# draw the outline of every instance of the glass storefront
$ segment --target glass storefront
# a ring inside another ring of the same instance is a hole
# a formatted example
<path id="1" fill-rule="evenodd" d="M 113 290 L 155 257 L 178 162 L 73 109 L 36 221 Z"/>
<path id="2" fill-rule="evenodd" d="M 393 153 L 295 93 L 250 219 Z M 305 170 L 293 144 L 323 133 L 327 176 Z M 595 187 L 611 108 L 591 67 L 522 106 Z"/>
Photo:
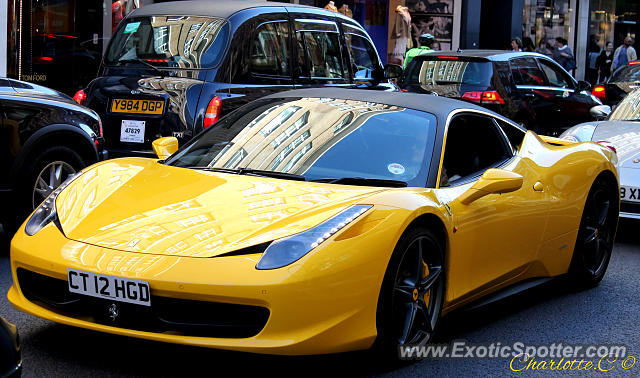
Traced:
<path id="1" fill-rule="evenodd" d="M 569 41 L 569 46 L 572 47 L 574 38 L 575 28 L 575 6 L 576 0 L 525 0 L 523 12 L 523 38 L 530 38 L 533 42 L 537 51 L 550 56 L 555 46 L 555 38 L 560 37 Z"/>
<path id="2" fill-rule="evenodd" d="M 352 0 L 348 1 L 314 0 L 300 0 L 298 1 L 290 1 L 303 5 L 307 5 L 326 8 L 342 13 L 354 19 L 363 26 L 372 39 L 383 63 L 385 62 L 387 54 L 387 41 L 388 37 L 387 33 L 389 0 Z"/>
<path id="3" fill-rule="evenodd" d="M 112 31 L 127 13 L 143 5 L 141 0 L 8 0 L 7 76 L 53 88 L 70 95 L 87 85 L 89 81 L 96 76 L 102 55 Z M 144 0 L 145 4 L 153 2 L 149 0 Z"/>
<path id="4" fill-rule="evenodd" d="M 590 0 L 590 11 L 589 34 L 597 37 L 599 46 L 601 50 L 605 48 L 608 42 L 613 43 L 614 49 L 621 45 L 625 37 L 630 36 L 635 39 L 636 31 L 637 14 L 639 5 L 637 0 Z M 636 44 L 635 49 L 639 48 Z"/>

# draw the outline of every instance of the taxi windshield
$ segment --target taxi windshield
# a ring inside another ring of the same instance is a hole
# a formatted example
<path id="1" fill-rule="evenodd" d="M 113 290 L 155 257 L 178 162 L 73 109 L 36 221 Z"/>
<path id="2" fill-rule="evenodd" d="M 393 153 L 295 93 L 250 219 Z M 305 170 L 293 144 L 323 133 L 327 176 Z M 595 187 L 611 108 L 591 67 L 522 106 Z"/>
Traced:
<path id="1" fill-rule="evenodd" d="M 218 18 L 187 16 L 151 16 L 147 17 L 136 17 L 123 21 L 116 31 L 105 55 L 105 64 L 109 66 L 120 66 L 131 65 L 146 66 L 151 65 L 158 68 L 187 69 L 211 68 L 218 64 L 227 43 L 229 26 L 225 20 Z"/>

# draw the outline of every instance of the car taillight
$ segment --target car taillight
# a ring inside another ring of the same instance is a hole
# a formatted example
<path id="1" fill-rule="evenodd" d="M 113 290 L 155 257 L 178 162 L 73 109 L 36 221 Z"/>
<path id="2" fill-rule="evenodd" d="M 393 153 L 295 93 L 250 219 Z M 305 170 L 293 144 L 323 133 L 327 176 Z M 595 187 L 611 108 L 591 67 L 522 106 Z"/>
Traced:
<path id="1" fill-rule="evenodd" d="M 210 101 L 206 109 L 204 120 L 204 128 L 207 128 L 216 122 L 219 118 L 221 107 L 221 102 L 220 97 L 214 96 Z"/>
<path id="2" fill-rule="evenodd" d="M 592 94 L 598 98 L 602 100 L 606 99 L 605 87 L 602 85 L 596 85 L 592 90 Z"/>
<path id="3" fill-rule="evenodd" d="M 603 146 L 608 148 L 613 151 L 613 152 L 617 154 L 617 150 L 616 149 L 612 143 L 607 141 L 598 141 L 597 143 Z"/>
<path id="4" fill-rule="evenodd" d="M 474 102 L 480 102 L 482 97 L 482 92 L 476 91 L 472 91 L 474 92 L 467 92 L 462 95 L 462 99 Z"/>
<path id="5" fill-rule="evenodd" d="M 471 92 L 466 92 L 462 95 L 462 99 L 473 102 L 484 104 L 503 104 L 505 103 L 497 91 L 473 91 Z"/>
<path id="6" fill-rule="evenodd" d="M 492 103 L 503 104 L 505 103 L 503 99 L 501 97 L 498 92 L 494 91 L 484 91 L 482 95 L 482 103 Z"/>
<path id="7" fill-rule="evenodd" d="M 636 61 L 634 61 L 627 63 L 630 65 L 636 65 L 640 64 L 640 60 Z"/>
<path id="8" fill-rule="evenodd" d="M 86 93 L 82 90 L 80 90 L 76 92 L 76 93 L 73 97 L 73 98 L 78 104 L 83 105 L 84 105 L 85 102 L 87 97 Z"/>

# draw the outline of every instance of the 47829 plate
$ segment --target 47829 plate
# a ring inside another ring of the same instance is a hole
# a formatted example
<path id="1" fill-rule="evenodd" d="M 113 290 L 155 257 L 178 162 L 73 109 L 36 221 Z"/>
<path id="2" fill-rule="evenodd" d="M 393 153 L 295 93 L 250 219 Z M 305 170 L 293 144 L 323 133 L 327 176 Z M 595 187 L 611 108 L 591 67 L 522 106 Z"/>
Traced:
<path id="1" fill-rule="evenodd" d="M 146 306 L 151 306 L 149 284 L 144 281 L 134 279 L 105 275 L 68 268 L 68 288 L 70 292 L 76 293 L 109 300 L 136 304 Z"/>

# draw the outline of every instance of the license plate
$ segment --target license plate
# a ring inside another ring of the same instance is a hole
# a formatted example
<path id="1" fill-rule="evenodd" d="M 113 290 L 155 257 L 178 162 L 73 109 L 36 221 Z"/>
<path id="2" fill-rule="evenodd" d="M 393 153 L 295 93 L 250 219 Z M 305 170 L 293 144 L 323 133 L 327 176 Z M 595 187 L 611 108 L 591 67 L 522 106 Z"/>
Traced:
<path id="1" fill-rule="evenodd" d="M 640 188 L 636 187 L 625 186 L 621 186 L 620 190 L 620 194 L 621 200 L 633 202 L 640 202 Z"/>
<path id="2" fill-rule="evenodd" d="M 144 281 L 100 274 L 82 271 L 68 268 L 68 288 L 70 292 L 110 300 L 148 306 L 150 306 L 150 292 L 148 283 Z"/>
<path id="3" fill-rule="evenodd" d="M 112 99 L 111 113 L 127 113 L 144 114 L 159 115 L 163 113 L 164 101 L 158 100 L 127 99 Z"/>
<path id="4" fill-rule="evenodd" d="M 140 143 L 144 143 L 145 127 L 145 121 L 127 120 L 122 120 L 121 127 L 121 131 L 120 140 L 121 142 Z"/>

